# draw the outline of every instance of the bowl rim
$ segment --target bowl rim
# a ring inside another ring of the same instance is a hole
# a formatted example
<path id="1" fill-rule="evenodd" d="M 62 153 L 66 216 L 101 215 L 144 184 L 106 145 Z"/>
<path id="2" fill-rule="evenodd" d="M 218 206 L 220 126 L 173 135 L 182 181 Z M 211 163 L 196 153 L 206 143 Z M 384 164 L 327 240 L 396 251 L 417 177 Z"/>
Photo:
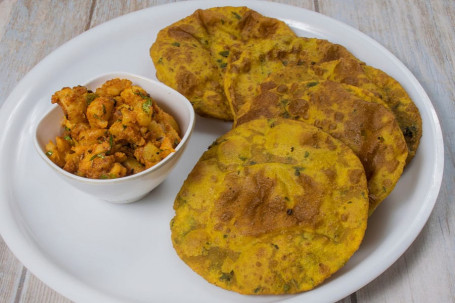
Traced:
<path id="1" fill-rule="evenodd" d="M 149 168 L 139 173 L 123 177 L 110 179 L 93 179 L 79 176 L 66 171 L 57 165 L 46 156 L 38 140 L 38 129 L 44 119 L 53 112 L 61 108 L 57 105 L 54 105 L 41 116 L 37 121 L 34 127 L 34 145 L 37 152 L 43 160 L 55 170 L 66 177 L 83 183 L 102 184 L 113 184 L 133 180 L 158 170 L 164 165 L 177 155 L 178 152 L 185 146 L 191 135 L 194 129 L 195 121 L 195 114 L 193 106 L 187 98 L 177 91 L 170 87 L 154 79 L 135 74 L 128 72 L 122 72 L 116 71 L 101 74 L 88 80 L 83 86 L 87 86 L 91 83 L 103 78 L 109 77 L 112 79 L 122 77 L 131 81 L 134 83 L 134 79 L 138 79 L 149 82 L 170 93 L 182 100 L 189 114 L 188 127 L 180 141 L 173 152 L 168 155 L 156 164 Z M 167 103 L 160 100 L 158 103 Z"/>

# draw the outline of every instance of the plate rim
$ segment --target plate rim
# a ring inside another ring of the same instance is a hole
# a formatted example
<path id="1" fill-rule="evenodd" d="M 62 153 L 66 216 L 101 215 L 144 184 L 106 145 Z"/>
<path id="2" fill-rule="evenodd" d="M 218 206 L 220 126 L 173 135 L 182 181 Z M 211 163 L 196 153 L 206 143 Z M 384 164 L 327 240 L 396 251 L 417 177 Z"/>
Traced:
<path id="1" fill-rule="evenodd" d="M 25 239 L 29 231 L 24 231 L 15 218 L 15 209 L 11 208 L 7 200 L 12 194 L 9 189 L 1 188 L 0 195 L 6 198 L 0 201 L 0 232 L 6 244 L 22 264 L 49 286 L 68 298 L 78 301 L 93 301 L 108 300 L 112 302 L 124 302 L 118 298 L 106 294 L 72 276 L 54 263 L 48 261 L 32 238 Z M 351 26 L 332 18 L 304 8 L 275 2 L 267 2 L 266 5 L 281 9 L 292 9 L 341 26 L 361 36 L 369 42 L 375 44 L 378 50 L 388 55 L 394 64 L 410 77 L 413 85 L 419 95 L 423 97 L 425 104 L 434 123 L 431 127 L 436 141 L 440 143 L 435 145 L 433 150 L 437 156 L 435 166 L 440 173 L 432 177 L 431 190 L 428 194 L 428 202 L 419 212 L 419 217 L 413 221 L 415 227 L 406 238 L 406 242 L 401 244 L 401 249 L 395 250 L 393 255 L 390 259 L 387 266 L 378 272 L 373 272 L 361 283 L 351 287 L 347 295 L 361 288 L 377 277 L 394 263 L 409 247 L 414 241 L 428 220 L 436 202 L 442 182 L 444 163 L 444 147 L 441 126 L 435 110 L 430 99 L 418 81 L 405 65 L 389 51 L 375 40 Z M 151 10 L 160 10 L 172 8 L 188 9 L 190 14 L 192 8 L 217 6 L 224 5 L 235 6 L 239 5 L 253 7 L 260 5 L 264 5 L 264 1 L 251 0 L 245 1 L 239 0 L 235 1 L 219 0 L 215 1 L 200 0 L 179 2 L 156 5 L 120 16 L 96 26 L 64 43 L 49 54 L 30 70 L 19 82 L 11 92 L 0 108 L 0 127 L 6 129 L 14 114 L 21 102 L 14 103 L 14 100 L 21 100 L 26 97 L 19 92 L 35 75 L 41 69 L 56 56 L 64 54 L 65 49 L 83 40 L 87 36 L 95 35 L 111 25 L 124 23 L 140 14 L 146 14 Z M 6 136 L 3 132 L 0 136 L 0 159 L 4 156 L 4 141 Z M 294 298 L 283 299 L 287 302 L 295 302 L 301 297 L 297 294 Z M 345 295 L 331 298 L 335 300 L 342 299 Z M 52 277 L 56 276 L 64 277 L 59 280 Z M 4 167 L 4 163 L 0 160 L 0 167 Z M 38 256 L 32 256 L 38 251 Z M 30 242 L 37 246 L 31 246 Z"/>

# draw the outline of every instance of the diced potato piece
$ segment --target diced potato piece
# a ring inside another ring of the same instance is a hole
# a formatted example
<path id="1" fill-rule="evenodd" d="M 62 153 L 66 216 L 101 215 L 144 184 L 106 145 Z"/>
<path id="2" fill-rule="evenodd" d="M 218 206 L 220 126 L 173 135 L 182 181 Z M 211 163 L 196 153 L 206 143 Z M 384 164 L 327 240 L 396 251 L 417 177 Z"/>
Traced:
<path id="1" fill-rule="evenodd" d="M 112 97 L 119 96 L 121 92 L 127 88 L 131 87 L 132 84 L 130 80 L 124 79 L 120 79 L 116 78 L 108 81 L 103 84 L 100 88 L 96 89 L 96 94 L 100 95 L 101 96 L 105 96 Z"/>
<path id="2" fill-rule="evenodd" d="M 146 162 L 155 163 L 160 161 L 161 160 L 160 153 L 160 149 L 156 147 L 153 143 L 149 142 L 144 146 L 143 155 L 144 159 Z"/>
<path id="3" fill-rule="evenodd" d="M 169 154 L 175 151 L 174 149 L 180 141 L 179 126 L 173 117 L 162 110 L 144 89 L 138 86 L 134 86 L 130 80 L 122 79 L 111 79 L 93 92 L 84 87 L 64 88 L 53 95 L 52 102 L 60 105 L 65 113 L 65 117 L 62 122 L 65 131 L 63 136 L 57 137 L 55 143 L 51 142 L 46 146 L 47 155 L 54 162 L 67 171 L 83 177 L 94 178 L 116 178 L 137 173 L 156 164 Z"/>
<path id="4" fill-rule="evenodd" d="M 126 168 L 134 174 L 138 173 L 144 170 L 145 168 L 143 164 L 142 164 L 134 158 L 127 158 L 127 160 L 122 163 Z"/>
<path id="5" fill-rule="evenodd" d="M 112 167 L 109 173 L 109 178 L 118 178 L 126 176 L 127 172 L 127 168 L 122 165 L 121 164 L 116 162 Z"/>
<path id="6" fill-rule="evenodd" d="M 92 128 L 108 128 L 108 123 L 112 115 L 113 110 L 114 106 L 114 100 L 103 97 L 98 97 L 91 102 L 87 109 L 87 118 Z"/>

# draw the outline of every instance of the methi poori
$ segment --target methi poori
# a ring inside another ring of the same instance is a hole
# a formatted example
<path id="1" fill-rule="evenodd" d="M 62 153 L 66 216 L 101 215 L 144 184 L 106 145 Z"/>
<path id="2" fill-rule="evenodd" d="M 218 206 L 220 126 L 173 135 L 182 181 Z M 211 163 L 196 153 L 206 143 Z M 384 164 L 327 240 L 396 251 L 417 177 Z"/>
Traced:
<path id="1" fill-rule="evenodd" d="M 150 54 L 156 69 L 156 75 L 159 80 L 180 92 L 189 99 L 198 114 L 225 120 L 232 120 L 232 113 L 224 92 L 223 82 L 224 74 L 231 49 L 234 45 L 238 47 L 246 43 L 253 43 L 257 41 L 268 41 L 273 45 L 282 43 L 296 36 L 294 32 L 283 22 L 273 18 L 266 17 L 246 7 L 216 7 L 204 10 L 198 9 L 191 15 L 161 30 L 158 34 L 156 40 L 150 49 Z"/>
<path id="2" fill-rule="evenodd" d="M 376 208 L 391 192 L 401 176 L 407 157 L 407 149 L 405 140 L 393 113 L 379 103 L 374 102 L 363 96 L 374 97 L 358 88 L 336 82 L 326 80 L 301 82 L 288 82 L 284 75 L 276 74 L 276 77 L 269 77 L 262 85 L 258 95 L 245 103 L 236 118 L 235 126 L 255 119 L 280 117 L 303 121 L 319 128 L 341 141 L 351 148 L 361 161 L 365 169 L 369 190 L 370 206 L 369 210 L 370 215 Z"/>
<path id="3" fill-rule="evenodd" d="M 415 154 L 421 135 L 421 120 L 418 109 L 398 82 L 384 72 L 362 62 L 343 46 L 322 39 L 299 37 L 282 21 L 264 16 L 245 7 L 218 7 L 196 11 L 191 15 L 161 30 L 150 50 L 158 79 L 186 95 L 199 115 L 234 121 L 233 129 L 216 140 L 201 157 L 184 183 L 174 202 L 175 216 L 171 222 L 173 245 L 180 258 L 197 273 L 215 285 L 244 294 L 274 294 L 295 293 L 312 289 L 329 277 L 346 263 L 361 243 L 369 216 L 394 188 L 406 165 Z"/>
<path id="4" fill-rule="evenodd" d="M 366 64 L 358 59 L 344 47 L 322 39 L 297 37 L 290 43 L 280 43 L 272 50 L 259 47 L 245 47 L 236 49 L 237 54 L 231 57 L 225 76 L 225 90 L 235 116 L 248 98 L 253 97 L 258 93 L 258 85 L 264 81 L 270 74 L 279 73 L 287 77 L 289 81 L 305 81 L 325 79 L 355 86 L 366 90 L 374 94 L 380 102 L 386 104 L 395 116 L 408 146 L 408 153 L 407 164 L 413 158 L 419 144 L 422 133 L 421 117 L 417 108 L 401 85 L 394 79 L 382 71 Z"/>
<path id="5" fill-rule="evenodd" d="M 175 200 L 174 208 L 176 213 L 171 223 L 173 245 L 180 258 L 197 273 L 215 285 L 244 294 L 273 294 L 296 293 L 314 288 L 343 266 L 358 248 L 363 238 L 368 219 L 368 189 L 362 164 L 350 148 L 321 130 L 303 122 L 286 119 L 257 119 L 238 126 L 216 140 L 202 156 L 184 183 Z"/>

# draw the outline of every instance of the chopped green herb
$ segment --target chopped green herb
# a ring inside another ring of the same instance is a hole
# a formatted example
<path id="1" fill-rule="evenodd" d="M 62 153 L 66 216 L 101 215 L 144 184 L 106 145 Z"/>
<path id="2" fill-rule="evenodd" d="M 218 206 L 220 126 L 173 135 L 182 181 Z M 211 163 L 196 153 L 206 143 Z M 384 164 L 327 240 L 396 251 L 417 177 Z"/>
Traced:
<path id="1" fill-rule="evenodd" d="M 227 50 L 219 52 L 220 55 L 224 57 L 228 57 L 229 55 L 229 50 Z"/>
<path id="2" fill-rule="evenodd" d="M 106 108 L 104 104 L 102 104 L 103 112 L 103 114 L 106 114 L 107 112 Z"/>
<path id="3" fill-rule="evenodd" d="M 414 126 L 406 126 L 403 132 L 404 137 L 409 138 L 413 138 L 415 133 L 417 132 L 417 128 Z"/>
<path id="4" fill-rule="evenodd" d="M 151 98 L 149 98 L 142 104 L 142 108 L 145 113 L 150 114 L 150 110 L 152 106 L 152 102 Z"/>
<path id="5" fill-rule="evenodd" d="M 47 151 L 46 154 L 48 157 L 52 156 L 53 155 L 53 151 Z"/>
<path id="6" fill-rule="evenodd" d="M 136 91 L 135 94 L 141 97 L 141 98 L 145 100 L 145 101 L 142 106 L 142 109 L 148 114 L 150 113 L 150 109 L 152 106 L 153 101 L 152 100 L 150 96 L 139 91 Z"/>
<path id="7" fill-rule="evenodd" d="M 220 281 L 230 282 L 233 279 L 234 271 L 230 271 L 232 272 L 226 273 L 222 272 L 222 274 L 219 278 Z"/>
<path id="8" fill-rule="evenodd" d="M 304 158 L 307 158 L 309 156 L 309 152 L 307 151 L 305 151 L 304 156 Z"/>
<path id="9" fill-rule="evenodd" d="M 98 97 L 98 95 L 94 93 L 88 93 L 86 96 L 86 104 L 89 105 L 92 101 Z"/>
<path id="10" fill-rule="evenodd" d="M 64 139 L 68 141 L 72 141 L 72 138 L 70 136 L 66 135 L 65 137 L 64 135 Z"/>
<path id="11" fill-rule="evenodd" d="M 243 18 L 238 14 L 236 12 L 232 12 L 232 13 L 236 19 L 238 19 L 239 20 Z"/>
<path id="12" fill-rule="evenodd" d="M 289 119 L 290 117 L 290 116 L 289 112 L 285 111 L 286 112 L 283 112 L 280 116 L 284 118 Z"/>
<path id="13" fill-rule="evenodd" d="M 105 157 L 106 156 L 102 153 L 97 154 L 93 155 L 90 159 L 90 161 L 92 161 L 96 158 L 99 158 L 104 159 Z"/>
<path id="14" fill-rule="evenodd" d="M 220 68 L 225 68 L 227 65 L 228 64 L 224 62 L 219 64 Z"/>
<path id="15" fill-rule="evenodd" d="M 312 87 L 318 85 L 318 82 L 309 82 L 309 84 L 308 82 L 306 86 L 308 87 Z"/>
<path id="16" fill-rule="evenodd" d="M 163 59 L 164 58 L 160 57 L 157 62 L 159 64 L 163 64 Z"/>
<path id="17" fill-rule="evenodd" d="M 302 167 L 294 167 L 294 171 L 295 169 L 294 174 L 296 176 L 300 176 L 301 171 L 302 171 L 306 168 Z"/>
<path id="18" fill-rule="evenodd" d="M 180 43 L 179 42 L 176 42 L 172 43 L 173 46 L 180 47 Z"/>

